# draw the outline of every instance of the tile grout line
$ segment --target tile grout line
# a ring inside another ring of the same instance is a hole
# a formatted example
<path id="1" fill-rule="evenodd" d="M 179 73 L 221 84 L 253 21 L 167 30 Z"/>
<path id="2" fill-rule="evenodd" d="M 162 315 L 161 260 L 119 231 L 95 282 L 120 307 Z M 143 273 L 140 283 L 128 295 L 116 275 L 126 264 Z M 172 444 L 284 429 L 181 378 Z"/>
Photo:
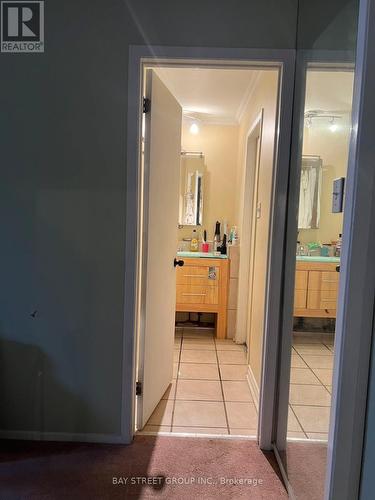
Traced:
<path id="1" fill-rule="evenodd" d="M 315 374 L 314 369 L 328 369 L 333 370 L 333 368 L 321 367 L 311 367 L 301 354 L 300 354 L 296 351 L 297 353 L 301 358 L 310 370 L 313 371 L 314 375 L 320 380 L 318 376 Z M 309 354 L 307 355 L 314 356 L 313 354 Z M 318 356 L 316 353 L 315 356 Z M 333 358 L 333 354 L 332 352 L 332 356 Z M 323 355 L 326 356 L 328 355 Z M 323 383 L 322 385 L 324 385 Z"/>
<path id="2" fill-rule="evenodd" d="M 220 367 L 218 355 L 217 350 L 216 340 L 214 336 L 214 338 L 215 352 L 217 364 L 217 369 L 218 369 L 220 385 L 223 399 L 223 403 L 225 415 L 226 420 L 227 428 L 228 435 L 230 435 L 230 429 L 229 424 L 227 411 L 225 398 L 222 381 Z"/>
<path id="3" fill-rule="evenodd" d="M 294 350 L 295 355 L 297 355 L 305 364 L 305 365 L 309 367 L 306 362 L 303 358 L 293 346 L 292 347 L 293 351 Z"/>
<path id="4" fill-rule="evenodd" d="M 310 386 L 319 387 L 324 386 L 320 380 L 319 378 L 317 383 L 308 383 L 294 382 L 290 382 L 290 385 L 301 385 Z"/>
<path id="5" fill-rule="evenodd" d="M 220 403 L 224 402 L 224 399 L 220 400 L 216 399 L 176 399 L 176 401 L 191 402 L 205 402 L 203 403 L 210 402 L 220 402 Z M 226 402 L 235 403 L 245 404 L 249 405 L 249 404 L 255 407 L 255 405 L 253 401 L 243 400 L 235 400 L 227 399 Z M 172 401 L 172 399 L 168 400 L 164 400 L 167 401 Z M 296 404 L 299 406 L 303 406 L 304 405 Z"/>
<path id="6" fill-rule="evenodd" d="M 295 406 L 307 408 L 331 408 L 331 404 L 327 405 L 317 404 L 311 404 L 301 403 L 289 401 L 289 404 Z"/>
<path id="7" fill-rule="evenodd" d="M 179 374 L 179 370 L 181 357 L 183 340 L 184 328 L 182 328 L 182 333 L 180 339 L 179 357 L 178 359 L 177 368 L 176 381 L 174 394 L 173 403 L 172 414 L 170 428 L 170 432 L 174 431 L 173 430 L 174 417 L 176 401 L 177 390 L 178 384 Z"/>
<path id="8" fill-rule="evenodd" d="M 295 352 L 300 356 L 303 361 L 316 377 L 319 381 L 320 383 L 321 384 L 316 386 L 322 387 L 326 390 L 329 395 L 331 396 L 331 394 L 314 371 L 314 370 L 307 362 L 299 352 L 295 350 Z M 331 408 L 331 403 L 327 406 L 319 405 L 295 404 L 293 405 L 295 406 L 299 406 L 313 408 Z M 298 422 L 301 427 L 307 438 L 307 439 L 311 439 L 307 436 L 307 431 L 305 431 L 305 430 L 297 416 L 292 407 L 292 403 L 290 401 L 290 395 L 289 398 L 289 403 L 290 407 Z M 308 385 L 306 384 L 297 384 L 300 385 Z M 295 384 L 291 384 L 289 385 L 293 385 Z M 320 368 L 315 368 L 318 369 Z"/>
<path id="9" fill-rule="evenodd" d="M 324 384 L 317 374 L 314 372 L 314 374 L 317 378 L 323 387 L 326 388 L 326 384 Z"/>
<path id="10" fill-rule="evenodd" d="M 182 354 L 184 349 L 185 329 L 183 329 L 179 344 L 179 354 L 177 364 L 176 385 L 174 393 L 173 403 L 171 427 L 171 432 L 173 432 L 173 428 L 177 427 L 174 422 L 175 409 L 177 401 L 192 402 L 222 402 L 223 404 L 225 415 L 226 427 L 221 427 L 219 426 L 216 428 L 224 430 L 225 428 L 229 436 L 230 435 L 230 431 L 228 415 L 226 405 L 227 402 L 232 402 L 231 400 L 226 400 L 224 393 L 223 380 L 221 375 L 220 366 L 218 355 L 220 351 L 237 351 L 229 349 L 218 350 L 218 346 L 215 337 L 212 337 L 214 347 L 216 362 L 214 363 L 202 363 L 205 364 L 211 364 L 216 366 L 218 374 L 218 379 L 214 380 L 206 379 L 184 379 L 179 377 L 179 369 L 182 363 Z M 209 381 L 220 382 L 220 385 L 222 400 L 192 399 L 177 399 L 177 392 L 179 384 L 182 380 L 194 381 L 199 380 L 205 382 Z M 246 404 L 250 401 L 241 401 L 233 400 L 233 402 Z M 207 427 L 205 426 L 196 425 L 198 426 L 183 426 L 186 427 L 191 427 L 194 431 L 194 427 Z M 236 366 L 241 366 L 237 363 L 228 363 L 229 365 Z M 244 380 L 240 379 L 238 381 L 242 382 Z M 250 403 L 254 404 L 252 400 Z M 197 344 L 199 340 L 197 338 Z"/>
<path id="11" fill-rule="evenodd" d="M 332 368 L 317 367 L 313 368 L 309 365 L 307 363 L 307 361 L 306 361 L 302 358 L 304 362 L 305 362 L 308 367 L 314 374 L 318 379 L 323 387 L 324 385 L 321 380 L 318 376 L 314 371 L 314 370 L 325 369 L 331 370 L 333 373 L 333 368 L 331 369 Z"/>
<path id="12" fill-rule="evenodd" d="M 289 402 L 289 406 L 296 419 L 307 439 L 309 439 L 305 430 L 297 416 L 293 409 L 291 404 Z M 290 431 L 293 432 L 298 432 L 296 431 Z"/>
<path id="13" fill-rule="evenodd" d="M 322 368 L 317 367 L 313 369 L 305 359 L 304 356 L 319 356 L 319 353 L 302 353 L 298 352 L 297 348 L 293 345 L 292 347 L 294 351 L 302 360 L 305 364 L 308 369 L 312 372 L 319 382 L 321 384 L 313 384 L 316 386 L 323 387 L 327 393 L 331 395 L 330 391 L 328 390 L 326 386 L 315 372 L 314 369 L 331 369 L 326 367 Z M 304 428 L 302 424 L 294 410 L 289 396 L 289 406 L 296 419 L 307 439 L 312 439 L 308 437 L 307 432 Z M 327 406 L 319 405 L 293 404 L 296 406 L 300 407 L 317 408 L 331 408 L 331 404 Z M 321 356 L 334 356 L 334 352 L 332 352 L 322 341 L 313 345 L 317 345 L 324 346 L 330 354 L 321 354 Z M 296 384 L 299 385 L 314 385 L 312 384 Z M 297 385 L 289 383 L 291 385 Z"/>

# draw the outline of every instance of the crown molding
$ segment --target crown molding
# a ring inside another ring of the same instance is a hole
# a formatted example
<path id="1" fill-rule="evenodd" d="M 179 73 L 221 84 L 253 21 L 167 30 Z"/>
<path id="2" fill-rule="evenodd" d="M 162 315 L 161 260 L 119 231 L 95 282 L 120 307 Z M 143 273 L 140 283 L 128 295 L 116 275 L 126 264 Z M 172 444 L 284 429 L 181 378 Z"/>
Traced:
<path id="1" fill-rule="evenodd" d="M 205 125 L 210 125 L 231 126 L 238 126 L 239 124 L 235 117 L 230 117 L 211 114 L 198 113 L 194 113 L 190 111 L 184 110 L 183 113 L 183 120 L 186 124 L 195 120 L 200 124 Z"/>
<path id="2" fill-rule="evenodd" d="M 250 102 L 261 74 L 261 71 L 258 70 L 253 73 L 248 86 L 241 102 L 237 110 L 236 114 L 236 118 L 238 125 L 242 120 L 245 112 Z"/>

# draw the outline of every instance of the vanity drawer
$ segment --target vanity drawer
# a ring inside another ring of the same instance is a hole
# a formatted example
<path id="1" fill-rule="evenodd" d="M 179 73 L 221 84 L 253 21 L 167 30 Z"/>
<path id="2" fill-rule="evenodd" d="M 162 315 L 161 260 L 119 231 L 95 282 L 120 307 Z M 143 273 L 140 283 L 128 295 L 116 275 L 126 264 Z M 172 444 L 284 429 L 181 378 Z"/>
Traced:
<path id="1" fill-rule="evenodd" d="M 219 289 L 217 286 L 199 285 L 195 285 L 177 284 L 176 289 L 176 300 L 177 304 L 199 304 L 214 305 L 218 305 L 219 301 Z"/>
<path id="2" fill-rule="evenodd" d="M 330 291 L 335 292 L 335 295 L 337 295 L 338 288 L 339 282 L 339 273 L 335 271 L 334 272 L 330 271 L 331 272 L 322 272 L 321 283 L 321 290 L 324 291 Z"/>
<path id="3" fill-rule="evenodd" d="M 307 306 L 310 309 L 323 309 L 336 310 L 337 296 L 337 291 L 313 290 L 309 291 L 308 293 Z"/>
<path id="4" fill-rule="evenodd" d="M 294 298 L 294 308 L 300 309 L 304 309 L 306 308 L 307 296 L 307 290 L 297 289 L 295 289 Z"/>
<path id="5" fill-rule="evenodd" d="M 295 282 L 295 289 L 298 290 L 307 290 L 308 278 L 308 271 L 298 270 L 296 271 Z"/>
<path id="6" fill-rule="evenodd" d="M 176 281 L 177 285 L 197 285 L 214 286 L 218 286 L 220 279 L 220 268 L 217 266 L 195 266 L 187 265 L 185 260 L 185 265 L 177 269 Z"/>
<path id="7" fill-rule="evenodd" d="M 318 291 L 322 290 L 323 291 L 330 291 L 337 292 L 338 288 L 339 278 L 339 274 L 335 271 L 309 271 L 309 278 L 308 289 Z"/>

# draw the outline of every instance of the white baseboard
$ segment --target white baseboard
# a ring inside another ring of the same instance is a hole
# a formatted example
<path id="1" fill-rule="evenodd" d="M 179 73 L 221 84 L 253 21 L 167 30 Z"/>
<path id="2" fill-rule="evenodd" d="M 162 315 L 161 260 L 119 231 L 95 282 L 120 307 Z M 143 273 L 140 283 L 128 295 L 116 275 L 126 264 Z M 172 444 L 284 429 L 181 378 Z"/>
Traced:
<path id="1" fill-rule="evenodd" d="M 254 403 L 258 412 L 259 412 L 259 407 L 260 391 L 257 383 L 253 373 L 251 369 L 250 365 L 248 365 L 248 371 L 247 369 L 246 379 L 248 383 L 252 397 L 253 397 Z"/>
<path id="2" fill-rule="evenodd" d="M 0 439 L 26 440 L 43 441 L 77 442 L 111 444 L 126 444 L 128 443 L 124 437 L 120 435 L 112 434 L 81 433 L 50 432 L 26 431 L 18 431 L 0 430 Z"/>

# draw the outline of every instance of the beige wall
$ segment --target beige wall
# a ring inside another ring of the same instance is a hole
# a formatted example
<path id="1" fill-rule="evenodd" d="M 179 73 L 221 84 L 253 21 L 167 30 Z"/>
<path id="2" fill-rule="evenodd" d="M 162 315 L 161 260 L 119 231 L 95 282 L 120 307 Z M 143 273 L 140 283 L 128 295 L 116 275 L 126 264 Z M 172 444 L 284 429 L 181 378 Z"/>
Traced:
<path id="1" fill-rule="evenodd" d="M 312 70 L 307 72 L 305 110 L 321 110 L 341 115 L 341 118 L 336 120 L 337 130 L 333 132 L 329 129 L 330 123 L 327 118 L 317 118 L 312 120 L 311 127 L 304 127 L 303 148 L 303 154 L 320 155 L 323 161 L 321 203 L 321 214 L 319 228 L 307 230 L 300 230 L 299 240 L 304 243 L 312 242 L 327 243 L 337 239 L 338 235 L 342 232 L 343 214 L 332 214 L 332 180 L 339 177 L 346 177 L 350 134 L 350 113 L 352 102 L 354 75 L 353 71 L 320 71 Z"/>
<path id="2" fill-rule="evenodd" d="M 204 180 L 204 188 L 203 229 L 207 230 L 209 240 L 213 239 L 216 220 L 222 221 L 227 220 L 229 225 L 236 224 L 235 210 L 236 202 L 236 193 L 238 138 L 239 127 L 228 125 L 213 125 L 201 124 L 199 134 L 194 135 L 189 132 L 189 124 L 184 124 L 182 130 L 182 149 L 188 151 L 202 151 L 205 157 L 206 173 Z M 178 231 L 179 241 L 182 237 L 190 236 L 193 228 L 186 227 Z"/>
<path id="3" fill-rule="evenodd" d="M 307 229 L 299 231 L 299 241 L 306 243 L 311 242 L 328 243 L 338 238 L 339 233 L 342 233 L 343 219 L 343 214 L 338 214 L 332 213 L 332 183 L 335 178 L 342 177 L 346 177 L 350 134 L 349 116 L 345 116 L 339 122 L 339 128 L 334 132 L 329 131 L 329 123 L 325 120 L 315 121 L 310 128 L 304 127 L 303 154 L 309 155 L 319 155 L 322 159 L 323 164 L 322 175 L 321 206 L 321 211 L 319 228 L 315 229 Z"/>
<path id="4" fill-rule="evenodd" d="M 242 212 L 244 200 L 245 168 L 245 155 L 248 132 L 263 108 L 263 124 L 259 173 L 258 200 L 261 204 L 262 208 L 261 218 L 257 220 L 256 241 L 254 256 L 253 295 L 250 326 L 249 331 L 243 331 L 246 325 L 244 321 L 247 312 L 246 303 L 246 286 L 249 291 L 249 283 L 245 276 L 241 275 L 241 269 L 245 263 L 244 258 L 249 258 L 249 256 L 243 258 L 246 249 L 241 246 L 239 296 L 238 310 L 237 325 L 241 330 L 236 333 L 241 338 L 248 337 L 247 341 L 249 350 L 249 364 L 255 380 L 259 388 L 260 383 L 263 340 L 265 297 L 267 270 L 267 261 L 269 241 L 269 231 L 274 155 L 275 123 L 277 100 L 277 90 L 278 76 L 276 71 L 262 71 L 259 77 L 240 124 L 239 137 L 239 165 L 237 181 L 237 191 L 239 195 L 236 207 L 237 218 L 239 222 L 239 231 L 240 239 L 245 229 L 244 224 L 249 224 L 249 221 L 242 221 Z M 240 304 L 240 294 L 243 299 Z"/>

